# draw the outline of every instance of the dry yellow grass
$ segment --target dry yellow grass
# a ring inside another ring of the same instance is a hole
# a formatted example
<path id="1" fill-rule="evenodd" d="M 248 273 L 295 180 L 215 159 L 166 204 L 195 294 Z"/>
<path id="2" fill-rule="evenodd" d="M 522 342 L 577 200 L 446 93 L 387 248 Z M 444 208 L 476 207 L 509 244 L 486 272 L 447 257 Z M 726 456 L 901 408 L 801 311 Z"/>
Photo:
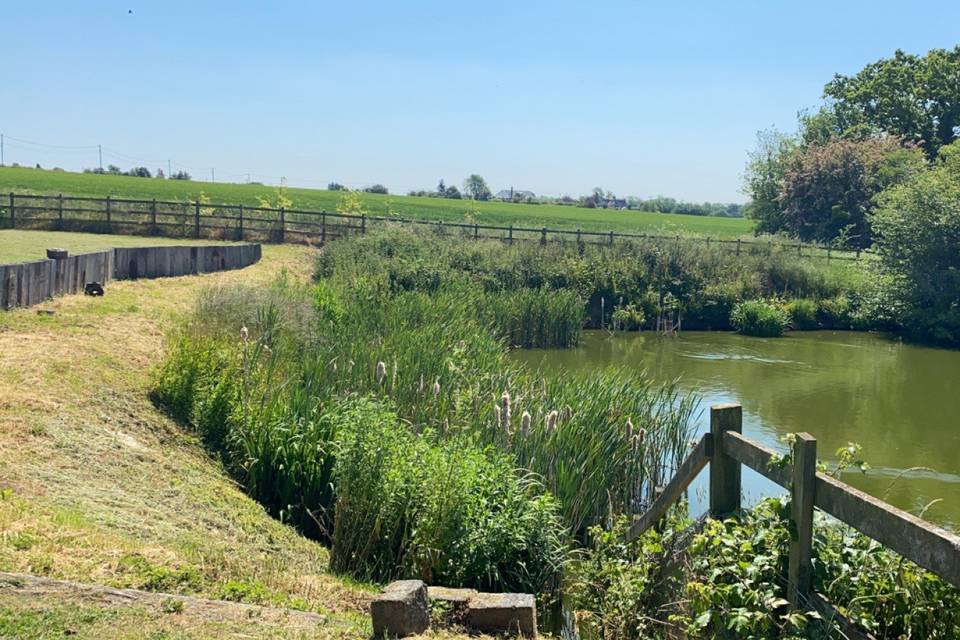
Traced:
<path id="1" fill-rule="evenodd" d="M 35 308 L 0 313 L 0 571 L 18 572 L 83 582 L 237 600 L 321 612 L 331 622 L 316 630 L 317 636 L 369 636 L 366 612 L 370 590 L 327 574 L 327 550 L 274 520 L 242 493 L 190 435 L 151 405 L 146 396 L 149 372 L 162 356 L 165 332 L 206 284 L 237 282 L 267 283 L 285 270 L 294 278 L 307 278 L 312 249 L 292 246 L 266 246 L 262 262 L 244 270 L 199 276 L 109 283 L 105 298 L 69 296 L 41 305 L 53 315 L 40 315 Z M 98 629 L 111 628 L 104 637 L 146 637 L 152 630 L 186 632 L 191 637 L 215 637 L 237 633 L 271 637 L 284 629 L 260 630 L 253 620 L 247 629 L 223 628 L 199 617 L 193 624 L 187 614 L 173 620 L 132 610 L 104 613 L 100 605 L 57 600 L 53 623 L 37 613 L 42 604 L 0 589 L 0 638 L 7 632 L 31 637 L 30 628 L 11 627 L 20 616 L 38 614 L 38 628 L 71 624 L 80 636 L 100 637 Z"/>

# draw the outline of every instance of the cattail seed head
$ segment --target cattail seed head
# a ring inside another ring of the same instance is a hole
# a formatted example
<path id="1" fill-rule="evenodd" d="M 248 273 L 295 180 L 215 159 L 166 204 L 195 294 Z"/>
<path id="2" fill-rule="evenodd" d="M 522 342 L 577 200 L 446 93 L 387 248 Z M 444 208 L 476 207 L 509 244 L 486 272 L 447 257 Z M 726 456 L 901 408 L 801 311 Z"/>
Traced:
<path id="1" fill-rule="evenodd" d="M 630 418 L 627 418 L 625 426 L 625 439 L 629 442 L 633 437 L 633 424 Z"/>
<path id="2" fill-rule="evenodd" d="M 573 412 L 571 405 L 566 405 L 563 409 L 560 415 L 561 419 L 565 422 L 570 420 L 572 418 Z"/>
<path id="3" fill-rule="evenodd" d="M 336 374 L 337 370 L 337 363 L 335 358 L 330 360 L 328 364 L 332 373 Z"/>
<path id="4" fill-rule="evenodd" d="M 546 428 L 547 432 L 553 431 L 556 427 L 559 414 L 557 410 L 553 410 L 548 413 L 546 420 Z"/>
<path id="5" fill-rule="evenodd" d="M 384 379 L 386 375 L 386 367 L 385 362 L 379 361 L 376 366 L 376 379 L 378 385 L 382 385 Z"/>
<path id="6" fill-rule="evenodd" d="M 240 330 L 240 336 L 243 342 L 248 342 L 249 340 L 249 332 L 247 327 L 246 326 L 242 326 Z"/>
<path id="7" fill-rule="evenodd" d="M 509 427 L 511 420 L 511 414 L 510 395 L 508 391 L 504 391 L 504 392 L 501 398 L 501 406 L 503 413 L 503 420 L 505 425 Z"/>
<path id="8" fill-rule="evenodd" d="M 531 416 L 528 411 L 524 411 L 521 417 L 521 435 L 525 438 L 529 435 L 531 422 Z"/>
<path id="9" fill-rule="evenodd" d="M 494 404 L 494 410 L 497 428 L 499 429 L 503 427 L 502 412 L 501 408 L 499 404 Z"/>
<path id="10" fill-rule="evenodd" d="M 433 386 L 433 394 L 435 397 L 439 395 L 441 390 L 439 379 L 440 378 L 436 378 L 436 379 Z"/>

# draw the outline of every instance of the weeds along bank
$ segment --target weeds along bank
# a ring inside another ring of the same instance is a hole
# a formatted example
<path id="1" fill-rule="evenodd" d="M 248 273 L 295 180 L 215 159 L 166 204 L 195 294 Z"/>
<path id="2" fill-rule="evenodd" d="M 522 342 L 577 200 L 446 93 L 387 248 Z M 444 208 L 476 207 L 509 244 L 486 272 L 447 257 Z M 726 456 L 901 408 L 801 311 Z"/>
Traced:
<path id="1" fill-rule="evenodd" d="M 334 271 L 310 286 L 283 281 L 261 289 L 238 287 L 207 290 L 190 319 L 172 337 L 168 357 L 155 379 L 154 398 L 197 432 L 247 490 L 278 517 L 331 544 L 331 567 L 360 578 L 381 581 L 400 576 L 419 576 L 433 583 L 546 593 L 555 591 L 573 540 L 610 515 L 636 510 L 671 473 L 673 461 L 686 451 L 692 402 L 634 372 L 610 372 L 581 377 L 534 373 L 507 360 L 508 335 L 548 336 L 544 343 L 570 343 L 579 330 L 582 306 L 572 298 L 532 290 L 499 297 L 472 283 L 459 281 L 423 292 L 392 288 L 376 274 Z M 517 329 L 516 308 L 530 325 Z"/>
<path id="2" fill-rule="evenodd" d="M 433 292 L 464 282 L 480 288 L 474 295 L 498 297 L 499 303 L 485 306 L 496 314 L 492 319 L 512 344 L 522 346 L 568 346 L 576 340 L 549 339 L 540 329 L 554 325 L 560 316 L 575 315 L 573 297 L 579 300 L 585 325 L 592 328 L 649 329 L 679 324 L 682 329 L 736 329 L 735 308 L 742 302 L 765 300 L 784 312 L 785 325 L 795 329 L 836 328 L 880 328 L 888 325 L 875 310 L 873 280 L 863 264 L 805 258 L 775 247 L 767 255 L 737 254 L 728 248 L 683 240 L 665 243 L 653 240 L 618 243 L 612 246 L 593 245 L 516 243 L 512 247 L 498 241 L 476 241 L 450 236 L 416 234 L 404 229 L 392 229 L 328 247 L 317 260 L 319 277 L 334 276 L 368 282 L 392 292 L 407 291 Z M 532 316 L 533 305 L 522 305 L 518 297 L 534 297 L 546 293 L 557 309 L 540 306 L 539 316 Z M 575 323 L 571 318 L 562 335 L 575 336 Z"/>

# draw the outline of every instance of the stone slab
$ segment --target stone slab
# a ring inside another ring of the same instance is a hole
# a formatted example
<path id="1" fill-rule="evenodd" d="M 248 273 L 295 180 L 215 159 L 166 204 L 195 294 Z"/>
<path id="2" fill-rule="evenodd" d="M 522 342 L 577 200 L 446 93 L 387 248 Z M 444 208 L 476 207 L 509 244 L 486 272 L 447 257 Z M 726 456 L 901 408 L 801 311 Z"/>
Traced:
<path id="1" fill-rule="evenodd" d="M 371 604 L 371 608 L 374 636 L 391 638 L 408 636 L 424 632 L 429 626 L 429 615 L 426 584 L 419 580 L 401 580 L 389 584 L 384 590 Z"/>
<path id="2" fill-rule="evenodd" d="M 500 633 L 519 634 L 528 637 L 535 637 L 537 633 L 536 620 L 536 603 L 533 594 L 497 593 L 479 593 L 468 600 L 467 622 L 468 626 L 478 631 L 495 634 Z"/>

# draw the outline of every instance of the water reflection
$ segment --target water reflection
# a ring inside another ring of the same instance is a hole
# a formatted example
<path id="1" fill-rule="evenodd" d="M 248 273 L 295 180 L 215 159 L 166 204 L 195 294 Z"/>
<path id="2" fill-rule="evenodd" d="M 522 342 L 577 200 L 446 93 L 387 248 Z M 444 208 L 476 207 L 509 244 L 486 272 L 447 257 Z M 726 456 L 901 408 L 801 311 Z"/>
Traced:
<path id="1" fill-rule="evenodd" d="M 863 445 L 864 456 L 874 468 L 865 476 L 848 472 L 843 480 L 916 514 L 934 499 L 943 498 L 926 512 L 924 518 L 950 526 L 960 521 L 960 430 L 956 426 L 960 408 L 960 352 L 907 345 L 880 335 L 850 332 L 822 332 L 796 333 L 781 339 L 749 338 L 730 333 L 690 332 L 672 340 L 642 333 L 614 337 L 590 331 L 579 349 L 516 352 L 516 357 L 536 365 L 580 371 L 607 366 L 643 368 L 662 382 L 680 378 L 680 387 L 697 392 L 703 400 L 697 425 L 704 431 L 708 425 L 707 406 L 720 402 L 740 402 L 744 407 L 744 433 L 774 448 L 783 448 L 780 439 L 785 433 L 807 431 L 817 438 L 821 457 L 830 461 L 837 449 L 852 441 Z M 779 490 L 754 474 L 744 474 L 745 492 L 755 497 Z M 890 486 L 897 476 L 912 467 L 928 468 L 907 473 Z"/>

